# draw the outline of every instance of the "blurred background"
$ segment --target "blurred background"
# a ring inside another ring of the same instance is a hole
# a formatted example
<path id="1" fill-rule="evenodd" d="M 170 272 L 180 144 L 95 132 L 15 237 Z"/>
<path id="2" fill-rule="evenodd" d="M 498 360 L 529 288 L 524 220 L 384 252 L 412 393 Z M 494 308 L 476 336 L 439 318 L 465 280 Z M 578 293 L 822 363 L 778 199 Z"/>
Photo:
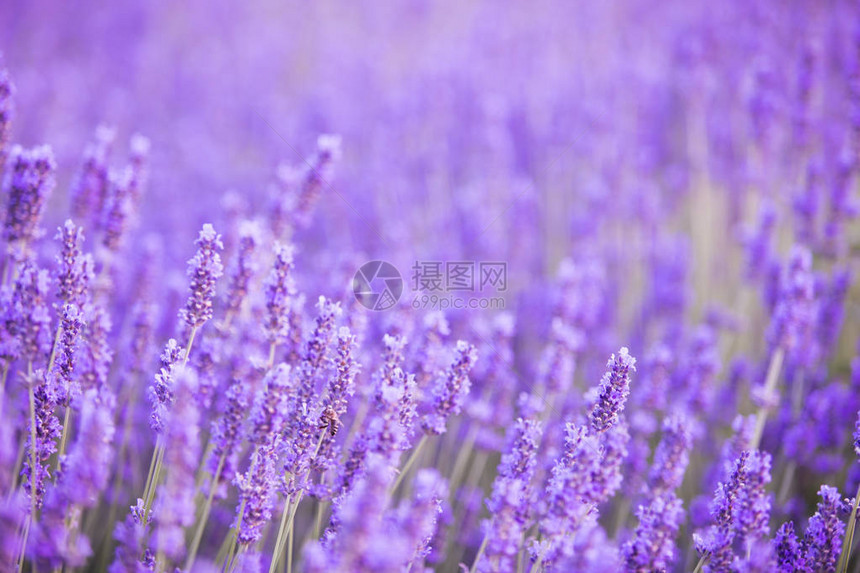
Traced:
<path id="1" fill-rule="evenodd" d="M 404 272 L 416 259 L 506 260 L 515 292 L 537 291 L 562 257 L 594 255 L 610 262 L 610 278 L 618 280 L 620 314 L 633 313 L 650 287 L 645 263 L 677 277 L 676 288 L 654 287 L 654 304 L 671 304 L 700 318 L 714 301 L 734 305 L 732 276 L 741 276 L 744 227 L 756 226 L 763 204 L 778 215 L 782 244 L 801 234 L 822 253 L 845 258 L 849 250 L 842 223 L 854 213 L 848 190 L 854 168 L 858 55 L 857 15 L 849 2 L 650 2 L 634 0 L 602 2 L 256 2 L 237 5 L 228 2 L 136 3 L 35 1 L 0 4 L 0 51 L 17 87 L 13 140 L 29 145 L 50 142 L 59 158 L 59 185 L 50 205 L 49 227 L 67 215 L 69 186 L 100 123 L 116 129 L 111 162 L 125 162 L 130 135 L 140 133 L 151 139 L 150 182 L 143 201 L 144 229 L 155 233 L 179 265 L 191 254 L 190 242 L 202 222 L 211 221 L 229 234 L 230 220 L 266 212 L 278 191 L 277 165 L 302 166 L 315 155 L 317 135 L 332 133 L 342 136 L 342 154 L 321 194 L 314 220 L 298 239 L 307 269 L 347 277 L 367 258 L 391 259 Z"/>

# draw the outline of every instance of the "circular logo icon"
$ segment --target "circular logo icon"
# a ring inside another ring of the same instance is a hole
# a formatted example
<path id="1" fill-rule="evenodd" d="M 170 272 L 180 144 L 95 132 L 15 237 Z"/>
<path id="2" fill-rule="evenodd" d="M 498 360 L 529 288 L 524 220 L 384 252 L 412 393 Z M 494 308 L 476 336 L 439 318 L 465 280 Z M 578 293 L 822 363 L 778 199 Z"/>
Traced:
<path id="1" fill-rule="evenodd" d="M 388 310 L 396 304 L 402 295 L 403 287 L 403 281 L 399 272 L 396 267 L 385 261 L 377 260 L 368 262 L 361 266 L 356 273 L 353 280 L 353 291 L 357 301 L 367 308 L 374 311 L 381 311 Z"/>

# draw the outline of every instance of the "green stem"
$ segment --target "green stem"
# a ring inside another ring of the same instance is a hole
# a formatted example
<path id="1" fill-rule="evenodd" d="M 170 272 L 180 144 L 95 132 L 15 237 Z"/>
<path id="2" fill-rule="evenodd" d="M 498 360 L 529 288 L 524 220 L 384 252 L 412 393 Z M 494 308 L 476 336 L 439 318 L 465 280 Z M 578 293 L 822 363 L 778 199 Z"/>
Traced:
<path id="1" fill-rule="evenodd" d="M 850 556 L 853 544 L 853 539 L 857 517 L 858 505 L 860 502 L 860 486 L 854 500 L 852 509 L 847 526 L 837 569 L 837 573 L 846 573 L 850 559 Z"/>
<path id="2" fill-rule="evenodd" d="M 212 505 L 215 493 L 226 458 L 226 451 L 220 457 L 212 482 L 208 496 L 204 506 L 202 515 L 195 531 L 188 553 L 184 569 L 187 571 L 191 571 L 195 560 Z"/>
<path id="3" fill-rule="evenodd" d="M 470 573 L 475 573 L 478 564 L 486 549 L 489 539 L 489 534 L 485 534 L 481 544 L 470 569 Z"/>
<path id="4" fill-rule="evenodd" d="M 767 401 L 771 399 L 778 382 L 784 358 L 784 350 L 781 348 L 777 348 L 772 355 L 768 368 L 764 392 L 764 399 Z M 758 448 L 761 439 L 770 405 L 766 403 L 760 407 L 757 414 L 756 423 L 750 445 L 751 450 Z"/>
<path id="5" fill-rule="evenodd" d="M 300 489 L 298 492 L 295 503 L 290 504 L 290 497 L 287 498 L 285 504 L 285 512 L 282 518 L 281 526 L 278 533 L 271 563 L 269 573 L 273 573 L 280 561 L 285 542 L 284 536 L 290 534 L 297 509 L 303 496 L 304 490 Z M 324 429 L 321 433 L 311 460 L 313 460 L 318 454 L 327 430 Z M 310 469 L 305 475 L 305 479 L 310 473 Z M 283 521 L 286 517 L 286 522 Z"/>
<path id="6" fill-rule="evenodd" d="M 409 458 L 404 465 L 391 489 L 391 494 L 395 493 L 398 487 L 415 462 L 423 447 L 427 440 L 427 435 L 424 434 L 417 445 L 412 451 Z"/>
<path id="7" fill-rule="evenodd" d="M 71 413 L 71 407 L 66 405 L 65 409 L 62 433 L 57 456 L 57 469 L 59 470 L 61 459 L 64 454 L 68 436 L 69 434 L 69 429 Z"/>
<path id="8" fill-rule="evenodd" d="M 28 392 L 30 412 L 30 459 L 31 489 L 30 493 L 31 505 L 30 518 L 22 539 L 21 559 L 18 567 L 22 570 L 30 528 L 36 517 L 37 472 L 36 459 L 36 435 L 35 404 L 34 389 L 32 384 L 32 380 L 28 380 Z M 32 369 L 32 364 L 28 368 L 29 373 Z M 35 563 L 33 567 L 35 571 Z"/>
<path id="9" fill-rule="evenodd" d="M 290 498 L 288 495 L 286 498 L 278 531 L 272 557 L 270 564 L 269 573 L 274 573 L 275 570 L 280 559 L 281 541 L 283 537 L 287 521 L 291 512 L 291 507 Z"/>
<path id="10" fill-rule="evenodd" d="M 227 557 L 225 569 L 227 572 L 232 571 L 235 560 L 233 555 L 244 516 L 244 510 L 246 501 L 243 499 L 239 506 L 237 522 L 235 527 L 231 532 L 231 538 L 228 550 L 227 551 Z"/>
<path id="11" fill-rule="evenodd" d="M 287 545 L 287 558 L 286 565 L 287 573 L 292 573 L 293 548 L 294 540 L 294 529 L 290 528 L 288 536 Z"/>
<path id="12" fill-rule="evenodd" d="M 193 327 L 190 332 L 188 342 L 183 359 L 183 366 L 187 365 L 192 347 L 197 333 L 198 327 Z"/>
<path id="13" fill-rule="evenodd" d="M 160 443 L 157 446 L 157 450 L 154 454 L 156 458 L 155 463 L 148 490 L 145 495 L 144 504 L 144 508 L 143 523 L 147 523 L 150 509 L 154 499 L 158 484 L 165 451 L 164 445 Z"/>

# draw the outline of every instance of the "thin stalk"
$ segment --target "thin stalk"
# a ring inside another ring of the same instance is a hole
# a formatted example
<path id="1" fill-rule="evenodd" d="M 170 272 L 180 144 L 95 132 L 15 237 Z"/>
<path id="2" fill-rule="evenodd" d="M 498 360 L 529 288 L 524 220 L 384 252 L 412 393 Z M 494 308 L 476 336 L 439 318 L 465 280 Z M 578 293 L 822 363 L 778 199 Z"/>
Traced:
<path id="1" fill-rule="evenodd" d="M 234 558 L 233 553 L 235 549 L 238 537 L 238 534 L 242 524 L 246 501 L 243 499 L 239 506 L 237 522 L 235 528 L 232 529 L 230 535 L 230 541 L 226 556 L 225 571 L 231 571 L 234 563 Z"/>
<path id="2" fill-rule="evenodd" d="M 453 491 L 459 482 L 466 467 L 470 455 L 475 442 L 477 431 L 477 426 L 472 423 L 463 445 L 459 449 L 457 457 L 451 472 L 450 483 Z"/>
<path id="3" fill-rule="evenodd" d="M 14 483 L 16 484 L 20 475 L 22 465 L 26 447 L 26 436 L 22 435 L 20 439 L 20 443 L 18 448 L 18 452 L 11 476 L 13 485 L 10 489 L 7 499 L 11 498 L 15 491 Z"/>
<path id="4" fill-rule="evenodd" d="M 186 349 L 183 359 L 183 366 L 187 364 L 194 341 L 197 333 L 198 327 L 193 327 L 190 332 L 189 337 L 188 343 Z"/>
<path id="5" fill-rule="evenodd" d="M 146 491 L 144 501 L 144 508 L 143 523 L 147 523 L 149 513 L 155 494 L 159 480 L 165 451 L 164 445 L 160 442 L 155 453 L 155 463 L 148 490 Z"/>
<path id="6" fill-rule="evenodd" d="M 48 365 L 45 371 L 47 373 L 51 373 L 55 361 L 57 348 L 62 331 L 62 321 L 57 327 L 54 339 L 52 344 L 51 351 L 49 358 Z"/>
<path id="7" fill-rule="evenodd" d="M 17 568 L 18 572 L 22 572 L 26 551 L 26 546 L 30 528 L 31 526 L 33 515 L 28 516 L 22 533 L 22 543 L 19 555 Z M 35 570 L 35 564 L 34 566 L 34 572 Z"/>
<path id="8" fill-rule="evenodd" d="M 62 433 L 57 456 L 57 469 L 59 469 L 61 459 L 64 454 L 69 432 L 69 428 L 71 416 L 71 407 L 66 405 L 65 409 Z"/>
<path id="9" fill-rule="evenodd" d="M 478 564 L 486 549 L 489 539 L 489 533 L 485 534 L 481 544 L 476 555 L 472 565 L 469 571 L 471 573 L 475 573 Z"/>
<path id="10" fill-rule="evenodd" d="M 280 559 L 281 540 L 283 536 L 291 509 L 290 497 L 288 495 L 285 500 L 285 504 L 283 510 L 275 545 L 273 549 L 273 555 L 270 564 L 269 573 L 274 573 L 275 570 Z"/>
<path id="11" fill-rule="evenodd" d="M 0 402 L 0 417 L 3 413 L 3 407 L 5 404 L 6 384 L 8 376 L 9 367 L 9 363 L 7 361 L 3 367 L 2 373 L 2 377 L 0 377 L 0 395 L 3 399 Z"/>
<path id="12" fill-rule="evenodd" d="M 229 564 L 228 573 L 232 573 L 235 569 L 237 564 L 240 557 L 248 547 L 243 544 L 238 550 L 233 558 Z"/>
<path id="13" fill-rule="evenodd" d="M 777 348 L 772 355 L 768 368 L 764 392 L 764 400 L 770 400 L 778 382 L 784 358 L 784 350 L 781 348 Z M 769 408 L 769 404 L 764 404 L 758 410 L 754 432 L 750 444 L 750 449 L 757 449 L 761 439 L 765 424 Z"/>
<path id="14" fill-rule="evenodd" d="M 391 489 L 391 494 L 395 493 L 398 487 L 415 462 L 423 447 L 427 441 L 427 436 L 425 433 L 412 451 L 409 457 L 404 465 Z"/>
<path id="15" fill-rule="evenodd" d="M 187 571 L 191 571 L 195 560 L 212 505 L 215 493 L 226 458 L 226 451 L 220 457 L 204 507 L 201 517 L 194 534 L 188 553 L 184 569 Z"/>
<path id="16" fill-rule="evenodd" d="M 292 573 L 293 548 L 294 538 L 294 528 L 291 528 L 288 535 L 287 546 L 287 558 L 286 565 L 287 573 Z"/>
<path id="17" fill-rule="evenodd" d="M 274 365 L 276 350 L 277 345 L 274 341 L 270 344 L 269 355 L 267 365 L 267 371 L 272 369 Z"/>
<path id="18" fill-rule="evenodd" d="M 850 559 L 857 517 L 858 507 L 860 503 L 860 486 L 854 500 L 852 509 L 847 526 L 838 565 L 836 569 L 837 573 L 846 573 Z"/>
<path id="19" fill-rule="evenodd" d="M 36 516 L 37 473 L 36 458 L 35 398 L 32 380 L 29 380 L 28 388 L 28 392 L 30 412 L 30 453 L 31 493 L 30 491 L 31 507 L 30 518 L 22 539 L 22 544 L 21 559 L 19 565 L 22 570 L 30 527 Z M 28 374 L 32 369 L 32 363 L 28 367 Z M 35 563 L 32 568 L 35 570 Z"/>
<path id="20" fill-rule="evenodd" d="M 348 452 L 353 442 L 358 435 L 369 410 L 368 401 L 362 401 L 359 406 L 357 413 L 352 423 L 348 432 L 341 451 Z"/>
<path id="21" fill-rule="evenodd" d="M 282 555 L 282 551 L 286 542 L 284 536 L 290 534 L 298 507 L 303 496 L 304 490 L 300 489 L 297 494 L 295 502 L 291 503 L 289 496 L 285 501 L 285 507 L 284 512 L 273 552 L 269 573 L 273 573 L 280 561 Z M 318 453 L 323 441 L 326 429 L 321 432 L 313 455 L 311 459 L 315 458 Z M 311 473 L 309 469 L 305 477 Z"/>
<path id="22" fill-rule="evenodd" d="M 195 487 L 198 492 L 201 488 L 206 474 L 206 463 L 214 449 L 214 445 L 212 442 L 208 442 L 201 458 L 201 461 L 196 473 L 195 483 Z"/>

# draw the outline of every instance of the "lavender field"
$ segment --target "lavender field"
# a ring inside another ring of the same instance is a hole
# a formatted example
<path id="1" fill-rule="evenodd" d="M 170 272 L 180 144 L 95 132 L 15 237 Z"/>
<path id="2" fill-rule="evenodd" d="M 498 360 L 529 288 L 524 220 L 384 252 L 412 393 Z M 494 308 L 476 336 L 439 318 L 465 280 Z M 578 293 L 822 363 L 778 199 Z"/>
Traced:
<path id="1" fill-rule="evenodd" d="M 0 8 L 0 572 L 444 572 L 859 572 L 855 534 L 860 498 L 860 174 L 860 6 L 850 0 L 729 1 L 557 0 L 382 1 L 113 3 L 9 0 Z"/>

